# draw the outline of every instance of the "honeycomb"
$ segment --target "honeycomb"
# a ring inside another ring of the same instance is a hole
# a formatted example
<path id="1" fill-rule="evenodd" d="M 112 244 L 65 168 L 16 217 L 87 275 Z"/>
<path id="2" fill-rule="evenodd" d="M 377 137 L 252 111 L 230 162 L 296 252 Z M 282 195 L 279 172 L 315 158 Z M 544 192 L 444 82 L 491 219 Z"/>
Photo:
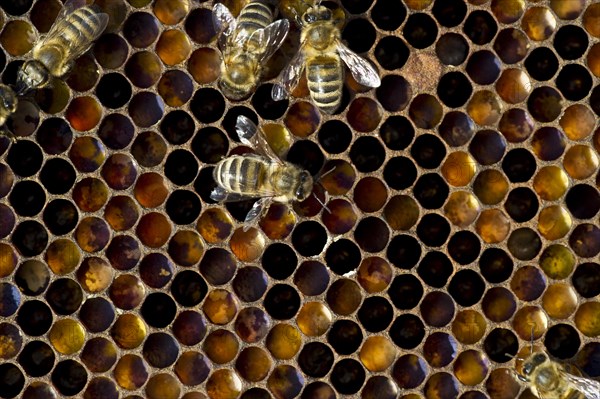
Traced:
<path id="1" fill-rule="evenodd" d="M 343 0 L 325 3 L 347 15 L 341 36 L 350 48 L 370 60 L 381 74 L 381 87 L 366 91 L 347 73 L 340 111 L 324 116 L 310 101 L 305 80 L 289 100 L 274 102 L 270 95 L 274 79 L 297 49 L 298 28 L 293 26 L 288 40 L 268 63 L 265 80 L 247 101 L 231 102 L 218 89 L 220 54 L 212 21 L 212 2 L 180 0 L 96 0 L 96 4 L 110 16 L 108 27 L 89 52 L 79 57 L 69 76 L 20 100 L 17 112 L 8 119 L 6 127 L 18 137 L 16 143 L 0 137 L 0 398 L 169 399 L 324 399 L 343 397 L 374 399 L 502 399 L 535 397 L 528 386 L 514 378 L 514 358 L 533 344 L 592 378 L 600 378 L 600 192 L 600 126 L 600 3 L 586 0 Z M 214 166 L 227 155 L 246 153 L 233 127 L 238 114 L 259 121 L 275 151 L 321 178 L 309 200 L 288 206 L 274 203 L 260 220 L 245 232 L 242 222 L 253 201 L 218 204 L 211 200 Z M 63 5 L 57 0 L 0 0 L 0 68 L 4 84 L 14 84 L 17 71 L 42 33 L 47 33 Z M 226 0 L 225 4 L 237 15 L 246 0 Z"/>

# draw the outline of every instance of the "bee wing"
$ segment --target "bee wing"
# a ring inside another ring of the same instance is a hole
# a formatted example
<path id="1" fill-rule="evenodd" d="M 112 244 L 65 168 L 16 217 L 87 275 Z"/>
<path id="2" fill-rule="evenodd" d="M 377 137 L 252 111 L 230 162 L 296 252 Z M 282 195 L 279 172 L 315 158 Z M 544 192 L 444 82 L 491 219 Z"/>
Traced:
<path id="1" fill-rule="evenodd" d="M 278 83 L 275 84 L 272 89 L 272 100 L 279 101 L 286 99 L 296 86 L 298 83 L 305 66 L 305 58 L 302 46 L 286 67 L 281 73 L 278 79 Z"/>
<path id="2" fill-rule="evenodd" d="M 249 224 L 254 220 L 260 216 L 264 209 L 268 208 L 268 206 L 271 202 L 271 197 L 264 197 L 259 199 L 258 199 L 248 213 L 246 217 L 244 223 L 247 225 L 244 227 L 244 231 L 248 230 L 250 226 Z"/>
<path id="3" fill-rule="evenodd" d="M 257 34 L 261 35 L 258 42 L 263 50 L 260 60 L 260 62 L 266 62 L 282 44 L 288 34 L 289 28 L 289 21 L 286 19 L 281 19 L 273 22 L 263 29 L 256 30 L 251 37 Z"/>
<path id="4" fill-rule="evenodd" d="M 239 115 L 236 122 L 236 131 L 242 143 L 255 149 L 261 154 L 273 161 L 281 164 L 283 162 L 273 150 L 262 133 L 254 123 L 248 118 L 242 115 Z"/>
<path id="5" fill-rule="evenodd" d="M 373 68 L 369 62 L 354 52 L 342 43 L 343 42 L 338 41 L 337 48 L 339 55 L 351 71 L 352 75 L 359 84 L 369 87 L 380 87 L 381 81 L 377 71 Z"/>
<path id="6" fill-rule="evenodd" d="M 216 202 L 220 202 L 226 199 L 228 195 L 228 192 L 222 187 L 217 185 L 211 192 L 210 194 L 210 198 Z"/>
<path id="7" fill-rule="evenodd" d="M 236 27 L 236 20 L 227 7 L 221 3 L 216 3 L 213 7 L 213 23 L 218 36 L 222 35 L 228 36 L 232 34 Z"/>
<path id="8" fill-rule="evenodd" d="M 587 378 L 576 376 L 569 373 L 565 373 L 565 376 L 568 380 L 572 386 L 585 395 L 587 399 L 600 399 L 600 382 Z"/>

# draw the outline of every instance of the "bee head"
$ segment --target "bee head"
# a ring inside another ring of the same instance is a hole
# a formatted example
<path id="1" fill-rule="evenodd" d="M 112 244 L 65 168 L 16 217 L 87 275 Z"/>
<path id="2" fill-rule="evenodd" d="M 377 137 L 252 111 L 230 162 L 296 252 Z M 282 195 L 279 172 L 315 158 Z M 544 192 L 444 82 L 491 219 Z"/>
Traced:
<path id="1" fill-rule="evenodd" d="M 298 186 L 295 193 L 296 199 L 299 201 L 303 201 L 308 198 L 312 191 L 313 187 L 313 179 L 310 173 L 305 170 L 301 172 Z"/>
<path id="2" fill-rule="evenodd" d="M 45 86 L 49 80 L 49 74 L 45 66 L 37 60 L 29 60 L 22 65 L 18 72 L 16 86 L 18 94 L 23 94 L 29 90 Z"/>
<path id="3" fill-rule="evenodd" d="M 16 110 L 18 102 L 16 95 L 12 88 L 4 84 L 0 84 L 0 100 L 2 103 L 2 107 L 10 113 L 14 113 Z"/>
<path id="4" fill-rule="evenodd" d="M 538 366 L 542 364 L 548 360 L 548 356 L 544 353 L 535 353 L 527 359 L 524 363 L 522 367 L 522 373 L 525 378 L 529 377 Z"/>
<path id="5" fill-rule="evenodd" d="M 332 19 L 332 13 L 330 9 L 324 6 L 320 5 L 315 5 L 317 6 L 310 7 L 304 14 L 302 18 L 305 24 L 310 24 L 314 23 L 318 21 L 327 21 Z"/>

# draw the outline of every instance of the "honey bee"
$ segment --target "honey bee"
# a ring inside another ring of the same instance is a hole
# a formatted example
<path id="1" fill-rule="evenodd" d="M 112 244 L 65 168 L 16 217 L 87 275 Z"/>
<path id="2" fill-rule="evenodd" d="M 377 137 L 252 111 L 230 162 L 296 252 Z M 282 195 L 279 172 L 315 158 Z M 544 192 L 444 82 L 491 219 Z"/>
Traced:
<path id="1" fill-rule="evenodd" d="M 242 9 L 236 20 L 227 7 L 219 2 L 213 6 L 213 18 L 215 27 L 219 35 L 222 52 L 221 74 L 219 85 L 224 95 L 232 100 L 240 100 L 247 97 L 256 86 L 260 80 L 265 63 L 281 45 L 287 35 L 289 28 L 289 21 L 284 19 L 273 22 L 273 14 L 268 5 L 258 1 L 252 1 Z"/>
<path id="2" fill-rule="evenodd" d="M 97 11 L 95 6 L 84 6 L 85 2 L 73 0 L 68 0 L 59 14 L 50 30 L 45 37 L 34 46 L 31 60 L 27 60 L 18 71 L 16 87 L 18 93 L 22 94 L 30 90 L 40 88 L 47 85 L 51 77 L 61 77 L 69 71 L 75 59 L 87 51 L 104 30 L 108 22 L 108 15 Z"/>
<path id="3" fill-rule="evenodd" d="M 272 98 L 277 101 L 285 99 L 296 86 L 305 68 L 310 95 L 314 103 L 325 113 L 332 114 L 338 109 L 341 101 L 343 84 L 343 71 L 342 60 L 348 67 L 352 75 L 359 84 L 369 87 L 380 87 L 381 81 L 377 72 L 369 63 L 346 46 L 341 42 L 340 21 L 334 18 L 332 10 L 319 4 L 308 6 L 300 18 L 298 14 L 296 19 L 301 28 L 300 43 L 300 48 L 288 65 L 282 72 L 277 83 L 272 90 Z"/>
<path id="4" fill-rule="evenodd" d="M 545 352 L 533 352 L 523 360 L 521 371 L 517 375 L 520 380 L 529 384 L 531 390 L 539 399 L 600 399 L 600 382 L 587 378 L 576 376 L 566 371 L 564 366 L 557 362 L 551 360 Z"/>
<path id="5" fill-rule="evenodd" d="M 226 200 L 231 201 L 242 200 L 255 197 L 260 197 L 251 209 L 245 219 L 245 223 L 249 223 L 260 215 L 263 209 L 267 208 L 272 201 L 286 203 L 294 201 L 302 201 L 308 198 L 312 191 L 314 182 L 310 173 L 302 168 L 289 162 L 284 161 L 276 155 L 267 142 L 264 136 L 253 122 L 245 116 L 238 116 L 236 123 L 236 130 L 242 143 L 256 149 L 260 154 L 233 155 L 220 161 L 214 170 L 213 176 L 218 185 L 211 193 L 211 198 L 216 201 Z"/>
<path id="6" fill-rule="evenodd" d="M 9 117 L 17 110 L 18 100 L 16 94 L 11 87 L 4 84 L 0 84 L 0 136 L 6 136 L 14 140 L 14 135 L 4 128 L 4 125 Z"/>

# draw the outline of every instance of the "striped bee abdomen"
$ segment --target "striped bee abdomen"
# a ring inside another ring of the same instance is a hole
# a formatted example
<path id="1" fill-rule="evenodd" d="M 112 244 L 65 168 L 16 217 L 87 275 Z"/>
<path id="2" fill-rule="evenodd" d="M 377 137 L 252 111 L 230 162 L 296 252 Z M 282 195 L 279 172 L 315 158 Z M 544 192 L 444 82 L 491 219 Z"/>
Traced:
<path id="1" fill-rule="evenodd" d="M 265 4 L 261 2 L 251 2 L 242 9 L 238 18 L 238 26 L 241 31 L 245 31 L 245 34 L 249 35 L 257 29 L 263 29 L 271 23 L 273 19 L 273 15 L 269 7 Z"/>
<path id="2" fill-rule="evenodd" d="M 336 111 L 340 104 L 342 95 L 343 79 L 343 71 L 340 58 L 337 56 L 318 56 L 311 59 L 307 60 L 306 70 L 308 86 L 311 96 L 315 104 L 325 112 L 330 114 Z"/>
<path id="3" fill-rule="evenodd" d="M 222 187 L 230 192 L 252 196 L 256 194 L 264 183 L 264 177 L 268 166 L 266 162 L 257 157 L 237 156 L 232 156 L 221 161 L 215 169 L 214 174 L 215 181 Z"/>

